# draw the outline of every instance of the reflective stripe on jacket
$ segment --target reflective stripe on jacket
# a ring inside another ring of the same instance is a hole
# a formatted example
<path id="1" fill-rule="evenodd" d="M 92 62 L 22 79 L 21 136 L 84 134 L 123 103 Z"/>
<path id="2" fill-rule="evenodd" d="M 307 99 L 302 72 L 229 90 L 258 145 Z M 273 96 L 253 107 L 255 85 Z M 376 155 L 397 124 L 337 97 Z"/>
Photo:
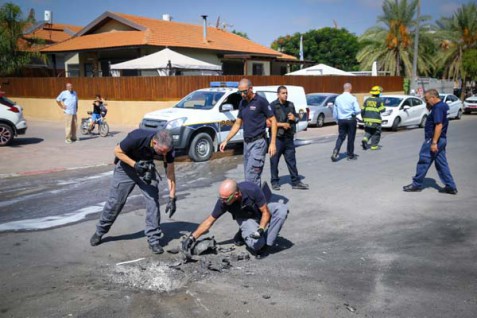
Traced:
<path id="1" fill-rule="evenodd" d="M 381 124 L 382 120 L 381 119 L 381 113 L 385 111 L 385 109 L 384 104 L 382 99 L 378 97 L 371 97 L 366 100 L 364 104 L 361 112 L 364 123 L 373 124 Z"/>

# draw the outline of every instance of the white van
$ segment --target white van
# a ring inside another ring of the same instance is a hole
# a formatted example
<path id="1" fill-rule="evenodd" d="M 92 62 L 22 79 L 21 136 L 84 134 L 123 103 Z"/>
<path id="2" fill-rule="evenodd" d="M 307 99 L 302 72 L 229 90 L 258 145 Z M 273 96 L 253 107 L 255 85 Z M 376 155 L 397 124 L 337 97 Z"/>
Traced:
<path id="1" fill-rule="evenodd" d="M 239 104 L 242 98 L 238 91 L 238 82 L 212 82 L 211 87 L 197 90 L 192 92 L 177 103 L 174 107 L 147 113 L 140 124 L 140 128 L 155 130 L 164 128 L 169 130 L 173 138 L 175 149 L 186 151 L 191 159 L 196 162 L 207 161 L 218 148 L 220 144 L 227 136 L 238 115 Z M 288 90 L 288 99 L 294 103 L 296 111 L 300 116 L 300 120 L 297 126 L 297 132 L 307 129 L 306 96 L 302 86 L 286 86 Z M 277 89 L 279 85 L 272 86 L 259 86 L 253 87 L 254 92 L 264 97 L 270 102 L 277 99 Z M 230 143 L 243 143 L 243 134 L 242 129 L 231 139 Z"/>

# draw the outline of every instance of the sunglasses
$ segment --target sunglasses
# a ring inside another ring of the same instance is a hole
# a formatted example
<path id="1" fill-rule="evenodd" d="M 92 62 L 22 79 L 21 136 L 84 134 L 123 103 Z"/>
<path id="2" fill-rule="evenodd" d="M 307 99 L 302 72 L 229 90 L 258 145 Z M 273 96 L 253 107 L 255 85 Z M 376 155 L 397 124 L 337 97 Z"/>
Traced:
<path id="1" fill-rule="evenodd" d="M 241 94 L 247 94 L 248 90 L 248 88 L 244 90 L 239 90 L 238 93 Z"/>
<path id="2" fill-rule="evenodd" d="M 235 195 L 235 192 L 233 193 L 226 198 L 219 197 L 220 200 L 225 203 L 230 203 L 233 199 Z"/>

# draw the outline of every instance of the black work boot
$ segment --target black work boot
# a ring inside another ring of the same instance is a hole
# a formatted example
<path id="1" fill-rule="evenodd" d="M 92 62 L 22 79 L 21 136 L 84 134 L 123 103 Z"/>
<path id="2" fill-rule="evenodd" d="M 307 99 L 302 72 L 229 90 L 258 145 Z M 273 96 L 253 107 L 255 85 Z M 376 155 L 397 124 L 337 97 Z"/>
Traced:
<path id="1" fill-rule="evenodd" d="M 331 160 L 334 162 L 338 161 L 339 154 L 338 150 L 335 149 L 335 151 L 334 149 L 331 157 Z"/>
<path id="2" fill-rule="evenodd" d="M 101 244 L 101 242 L 102 236 L 98 235 L 96 234 L 98 233 L 94 233 L 90 240 L 91 247 L 92 246 L 96 246 L 100 244 Z"/>
<path id="3" fill-rule="evenodd" d="M 164 251 L 163 247 L 158 243 L 154 243 L 156 244 L 149 245 L 149 247 L 155 255 L 156 254 L 162 254 Z"/>
<path id="4" fill-rule="evenodd" d="M 239 230 L 235 235 L 233 239 L 234 245 L 239 246 L 243 246 L 245 243 L 245 241 L 242 236 L 241 230 L 239 228 Z"/>

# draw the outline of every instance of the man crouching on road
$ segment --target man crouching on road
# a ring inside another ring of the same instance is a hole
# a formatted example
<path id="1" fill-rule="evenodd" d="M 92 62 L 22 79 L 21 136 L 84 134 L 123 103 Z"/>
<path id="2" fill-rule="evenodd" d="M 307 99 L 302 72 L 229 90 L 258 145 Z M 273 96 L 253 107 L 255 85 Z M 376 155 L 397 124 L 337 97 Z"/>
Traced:
<path id="1" fill-rule="evenodd" d="M 287 217 L 288 211 L 287 206 L 281 203 L 267 203 L 263 191 L 254 183 L 247 181 L 239 183 L 231 179 L 227 179 L 221 183 L 219 190 L 219 197 L 215 205 L 213 212 L 198 227 L 189 237 L 182 242 L 182 249 L 185 254 L 190 256 L 196 240 L 210 229 L 217 219 L 222 216 L 225 212 L 230 212 L 234 220 L 238 223 L 240 230 L 234 239 L 237 243 L 237 236 L 240 232 L 240 238 L 255 255 L 258 258 L 262 258 L 268 255 L 268 250 L 274 243 Z"/>
<path id="2" fill-rule="evenodd" d="M 114 150 L 115 156 L 115 166 L 109 198 L 105 205 L 99 220 L 96 231 L 90 240 L 92 246 L 100 245 L 103 234 L 107 233 L 124 206 L 128 196 L 137 184 L 146 200 L 146 223 L 145 232 L 151 251 L 156 254 L 164 253 L 159 241 L 162 234 L 160 226 L 159 194 L 157 177 L 153 161 L 155 155 L 162 156 L 167 177 L 170 197 L 165 211 L 172 217 L 176 210 L 175 197 L 176 188 L 174 163 L 175 153 L 172 143 L 172 137 L 166 129 L 156 132 L 140 129 L 136 129 L 128 134 L 128 136 L 117 145 Z"/>

